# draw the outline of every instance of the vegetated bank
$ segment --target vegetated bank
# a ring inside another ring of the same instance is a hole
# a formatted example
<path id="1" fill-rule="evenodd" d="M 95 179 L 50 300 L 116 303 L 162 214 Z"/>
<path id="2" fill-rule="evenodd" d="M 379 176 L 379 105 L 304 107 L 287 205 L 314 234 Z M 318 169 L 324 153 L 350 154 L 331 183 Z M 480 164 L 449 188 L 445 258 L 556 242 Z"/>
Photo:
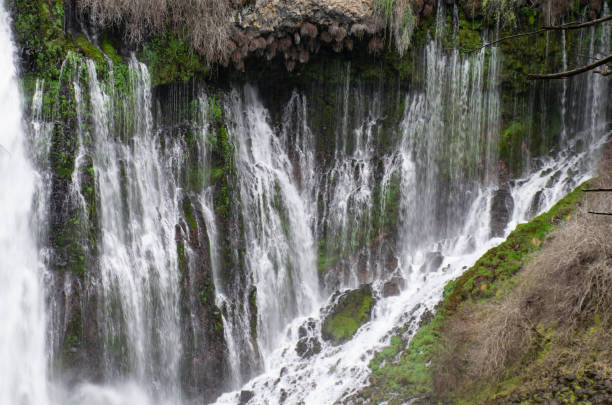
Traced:
<path id="1" fill-rule="evenodd" d="M 599 177 L 580 186 L 545 213 L 516 228 L 502 244 L 490 250 L 459 278 L 448 283 L 443 298 L 434 315 L 424 320 L 421 328 L 407 345 L 401 334 L 393 337 L 390 345 L 371 361 L 371 385 L 352 399 L 356 403 L 380 403 L 399 404 L 412 399 L 417 403 L 470 404 L 509 403 L 583 403 L 604 404 L 612 402 L 612 256 L 612 218 L 593 214 L 587 211 L 612 212 L 612 200 L 607 193 L 586 193 L 581 190 L 592 188 L 609 188 L 612 184 L 612 148 L 608 148 L 607 155 L 601 165 Z"/>

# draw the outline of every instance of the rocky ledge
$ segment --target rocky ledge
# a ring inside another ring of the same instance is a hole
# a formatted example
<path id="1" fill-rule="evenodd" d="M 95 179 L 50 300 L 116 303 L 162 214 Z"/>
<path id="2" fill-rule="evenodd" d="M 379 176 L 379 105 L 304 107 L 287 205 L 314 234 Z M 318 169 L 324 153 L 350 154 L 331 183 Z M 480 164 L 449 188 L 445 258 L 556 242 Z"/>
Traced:
<path id="1" fill-rule="evenodd" d="M 230 61 L 239 70 L 244 70 L 244 60 L 250 56 L 264 57 L 269 61 L 281 55 L 288 70 L 292 71 L 298 63 L 307 63 L 311 55 L 319 52 L 322 47 L 327 47 L 335 52 L 352 51 L 357 40 L 367 44 L 368 53 L 377 54 L 384 49 L 384 41 L 385 21 L 372 6 L 372 0 L 258 0 L 255 4 L 244 8 L 237 15 L 229 43 Z M 417 0 L 410 2 L 414 15 L 427 17 L 433 12 L 434 0 Z"/>

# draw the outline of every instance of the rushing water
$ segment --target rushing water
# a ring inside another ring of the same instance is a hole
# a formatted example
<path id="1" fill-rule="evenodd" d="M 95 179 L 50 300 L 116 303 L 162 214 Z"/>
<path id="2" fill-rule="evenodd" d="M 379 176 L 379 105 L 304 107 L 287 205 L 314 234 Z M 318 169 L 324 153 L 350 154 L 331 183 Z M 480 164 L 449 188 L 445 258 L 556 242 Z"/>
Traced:
<path id="1" fill-rule="evenodd" d="M 35 226 L 32 220 L 34 211 L 33 203 L 39 179 L 29 160 L 22 118 L 18 79 L 14 59 L 15 51 L 12 39 L 9 16 L 1 5 L 0 10 L 0 53 L 2 57 L 0 64 L 0 108 L 3 126 L 0 136 L 0 320 L 1 327 L 0 340 L 0 404 L 47 404 L 47 354 L 45 344 L 46 321 L 43 306 L 42 272 L 38 257 Z"/>
<path id="2" fill-rule="evenodd" d="M 367 383 L 369 361 L 399 327 L 408 324 L 408 339 L 421 315 L 440 299 L 445 283 L 454 278 L 518 224 L 543 211 L 591 174 L 612 117 L 605 101 L 611 85 L 603 77 L 585 75 L 560 83 L 560 132 L 555 154 L 531 160 L 521 144 L 523 172 L 511 179 L 498 162 L 502 99 L 498 83 L 503 57 L 496 48 L 467 57 L 443 47 L 443 25 L 448 10 L 439 7 L 437 34 L 417 56 L 415 85 L 385 88 L 360 81 L 349 62 L 331 91 L 330 119 L 322 124 L 317 87 L 290 91 L 282 108 L 265 96 L 266 88 L 237 83 L 220 97 L 235 169 L 230 228 L 219 216 L 213 174 L 212 139 L 218 139 L 216 95 L 206 88 L 193 88 L 188 102 L 179 94 L 153 97 L 148 69 L 132 56 L 127 75 L 71 53 L 63 63 L 60 85 L 67 89 L 74 107 L 74 171 L 59 182 L 49 166 L 54 144 L 54 116 L 43 116 L 44 81 L 37 81 L 30 111 L 30 126 L 23 125 L 8 16 L 0 12 L 1 95 L 4 130 L 0 135 L 0 342 L 0 405 L 33 404 L 155 405 L 201 403 L 200 396 L 241 389 L 254 391 L 251 404 L 303 403 L 320 405 L 346 398 Z M 334 291 L 358 287 L 371 282 L 377 301 L 372 318 L 349 342 L 335 347 L 321 339 L 321 322 Z M 581 40 L 583 52 L 598 58 L 610 52 L 610 26 Z M 80 250 L 66 258 L 55 246 L 54 224 L 68 222 Z M 228 228 L 240 236 L 234 275 L 224 265 Z M 306 325 L 309 337 L 320 340 L 321 351 L 306 359 L 295 350 Z M 89 265 L 85 276 L 48 269 L 71 260 Z M 217 404 L 237 404 L 240 391 L 223 393 Z M 90 352 L 73 340 L 79 328 L 89 340 Z M 57 363 L 69 355 L 79 369 L 65 370 Z M 384 297 L 389 281 L 401 286 L 399 295 Z M 184 180 L 196 164 L 197 184 L 189 187 Z M 563 34 L 562 67 L 575 62 L 567 52 Z M 502 214 L 491 208 L 502 198 Z M 214 303 L 208 302 L 205 288 L 214 294 Z M 125 93 L 117 92 L 117 83 L 129 87 Z M 196 387 L 216 380 L 218 387 Z"/>

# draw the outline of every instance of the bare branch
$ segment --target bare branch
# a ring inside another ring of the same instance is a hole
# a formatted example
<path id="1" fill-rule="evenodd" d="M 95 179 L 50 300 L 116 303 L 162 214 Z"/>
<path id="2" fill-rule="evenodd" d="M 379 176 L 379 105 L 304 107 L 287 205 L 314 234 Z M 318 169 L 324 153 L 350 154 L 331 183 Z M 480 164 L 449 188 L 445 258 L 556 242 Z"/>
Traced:
<path id="1" fill-rule="evenodd" d="M 612 15 L 608 15 L 608 16 L 582 23 L 578 22 L 573 22 L 560 25 L 556 26 L 545 26 L 540 29 L 533 31 L 506 36 L 494 41 L 488 43 L 483 45 L 483 46 L 470 52 L 475 52 L 487 47 L 491 46 L 506 40 L 519 37 L 534 35 L 553 30 L 569 30 L 578 29 L 595 25 L 604 22 L 608 21 L 612 21 Z"/>
<path id="2" fill-rule="evenodd" d="M 612 14 L 601 18 L 596 19 L 586 22 L 581 23 L 577 22 L 573 22 L 560 25 L 556 26 L 544 26 L 542 30 L 567 30 L 578 29 L 591 26 L 607 21 L 612 21 Z"/>
<path id="3" fill-rule="evenodd" d="M 594 63 L 575 69 L 563 72 L 556 73 L 552 74 L 528 74 L 526 79 L 531 80 L 554 79 L 570 77 L 593 69 L 599 66 L 612 62 L 612 55 L 610 55 Z"/>

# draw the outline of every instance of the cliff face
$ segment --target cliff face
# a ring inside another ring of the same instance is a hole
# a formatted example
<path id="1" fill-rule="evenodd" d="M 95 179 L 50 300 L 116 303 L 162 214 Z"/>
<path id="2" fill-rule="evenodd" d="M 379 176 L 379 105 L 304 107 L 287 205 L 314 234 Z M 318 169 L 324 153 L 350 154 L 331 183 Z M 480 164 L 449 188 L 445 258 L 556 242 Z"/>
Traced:
<path id="1" fill-rule="evenodd" d="M 105 125 L 118 145 L 131 145 L 138 133 L 135 122 L 148 121 L 142 105 L 150 103 L 152 141 L 160 152 L 146 162 L 165 162 L 163 175 L 150 176 L 164 181 L 158 192 L 171 190 L 175 214 L 165 235 L 171 246 L 165 268 L 176 267 L 180 287 L 175 302 L 183 354 L 179 361 L 181 385 L 186 394 L 212 399 L 227 387 L 232 360 L 244 365 L 237 378 L 245 380 L 262 370 L 257 340 L 258 319 L 257 292 L 245 264 L 245 224 L 235 160 L 236 136 L 229 133 L 225 111 L 246 82 L 256 82 L 268 111 L 270 126 L 282 129 L 288 145 L 300 145 L 307 137 L 314 143 L 309 150 L 322 174 L 345 170 L 356 183 L 370 181 L 371 203 L 366 215 L 352 217 L 345 227 L 321 221 L 318 225 L 317 271 L 321 285 L 327 292 L 347 283 L 356 268 L 358 282 L 373 282 L 372 257 L 380 258 L 377 271 L 387 276 L 397 267 L 400 178 L 384 175 L 381 156 L 388 156 L 397 147 L 403 115 L 407 109 L 406 88 L 425 89 L 428 84 L 422 61 L 430 38 L 435 35 L 434 0 L 415 0 L 405 12 L 415 17 L 412 45 L 403 58 L 398 54 L 385 21 L 369 1 L 278 0 L 260 1 L 239 11 L 231 28 L 229 66 L 212 68 L 194 52 L 187 41 L 173 33 L 154 32 L 139 46 L 125 42 L 121 25 L 103 28 L 89 26 L 87 15 L 78 15 L 73 1 L 15 0 L 12 4 L 27 105 L 31 116 L 44 131 L 39 139 L 49 139 L 49 155 L 41 154 L 38 168 L 49 178 L 49 222 L 44 243 L 49 252 L 47 264 L 56 278 L 49 297 L 57 306 L 55 321 L 57 370 L 75 380 L 105 380 L 102 368 L 95 366 L 107 358 L 118 373 L 128 371 L 126 328 L 120 304 L 114 301 L 109 314 L 105 299 L 97 290 L 102 276 L 102 208 L 100 177 L 95 170 L 106 170 L 94 140 L 98 131 L 95 120 L 106 116 Z M 565 47 L 554 33 L 551 41 L 543 37 L 503 45 L 501 127 L 499 150 L 500 184 L 523 170 L 523 156 L 545 154 L 557 143 L 562 118 L 558 100 L 562 87 L 560 83 L 531 85 L 524 80 L 524 73 L 559 69 Z M 480 47 L 493 22 L 484 18 L 480 1 L 461 2 L 440 38 L 441 46 L 457 49 L 457 56 Z M 138 164 L 130 164 L 129 155 L 117 156 L 120 222 L 143 213 L 136 203 L 132 207 L 126 196 L 150 197 L 136 186 Z M 355 166 L 351 152 L 362 143 L 355 132 L 369 113 L 378 117 L 368 145 L 368 166 Z M 229 353 L 227 324 L 241 317 L 248 326 L 238 332 L 244 353 Z M 453 168 L 462 173 L 480 173 L 480 151 L 476 147 Z M 529 9 L 520 11 L 519 22 L 535 29 L 544 22 L 541 13 Z M 136 92 L 134 78 L 140 71 L 131 53 L 147 64 L 152 76 Z M 449 195 L 437 201 L 439 229 L 456 203 Z M 452 181 L 446 161 L 440 165 L 436 188 L 447 190 Z M 453 144 L 441 142 L 431 152 L 436 164 L 445 160 Z M 325 193 L 317 194 L 319 206 L 325 206 L 337 179 L 330 175 Z M 105 111 L 90 98 L 97 82 L 102 101 L 114 108 Z M 584 49 L 579 35 L 567 34 L 568 49 Z M 478 83 L 490 75 L 490 65 L 481 60 Z M 115 334 L 105 335 L 107 319 L 115 316 Z M 288 216 L 282 212 L 278 234 L 286 231 Z M 142 249 L 142 262 L 150 261 L 156 252 Z M 211 213 L 201 208 L 202 195 L 210 200 Z M 299 118 L 287 123 L 285 105 Z M 278 185 L 273 186 L 275 209 L 279 209 Z M 295 150 L 289 154 L 294 165 L 303 150 Z M 539 111 L 533 100 L 553 106 Z M 295 183 L 308 182 L 305 169 Z M 216 300 L 220 291 L 231 301 Z M 587 106 L 574 106 L 579 116 Z M 446 122 L 462 114 L 446 114 Z M 216 250 L 212 248 L 213 235 L 218 236 Z M 312 132 L 302 133 L 305 121 Z M 508 216 L 498 227 L 504 229 Z"/>

